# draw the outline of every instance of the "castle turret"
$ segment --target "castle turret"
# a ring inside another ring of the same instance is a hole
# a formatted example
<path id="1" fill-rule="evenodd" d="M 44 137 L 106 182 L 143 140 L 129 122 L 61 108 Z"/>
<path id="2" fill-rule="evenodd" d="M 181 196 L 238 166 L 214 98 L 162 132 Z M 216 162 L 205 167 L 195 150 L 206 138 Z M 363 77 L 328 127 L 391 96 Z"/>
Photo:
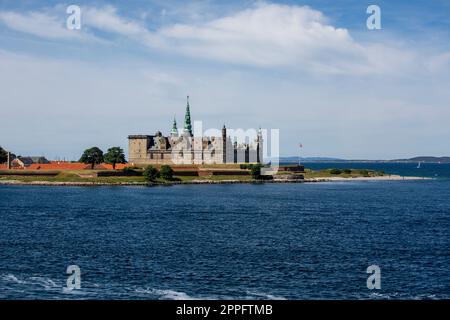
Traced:
<path id="1" fill-rule="evenodd" d="M 257 146 L 256 150 L 257 154 L 257 163 L 262 163 L 263 161 L 263 138 L 262 131 L 261 127 L 260 127 L 257 134 L 257 141 L 256 139 Z"/>
<path id="2" fill-rule="evenodd" d="M 189 96 L 187 96 L 187 103 L 185 116 L 184 127 L 184 133 L 188 133 L 190 135 L 188 136 L 193 136 L 192 131 L 191 119 L 190 114 Z"/>
<path id="3" fill-rule="evenodd" d="M 175 117 L 174 117 L 173 121 L 173 125 L 171 131 L 171 136 L 174 137 L 178 137 L 178 132 L 177 125 Z"/>
<path id="4" fill-rule="evenodd" d="M 11 154 L 8 150 L 7 155 L 7 170 L 10 170 L 11 168 L 11 163 L 12 159 L 11 158 Z"/>
<path id="5" fill-rule="evenodd" d="M 238 152 L 238 147 L 237 138 L 235 135 L 233 145 L 233 162 L 236 163 L 237 163 L 237 162 L 238 156 L 237 158 Z"/>
<path id="6" fill-rule="evenodd" d="M 227 136 L 225 124 L 224 123 L 222 130 L 222 143 L 223 163 L 226 163 L 227 147 Z"/>

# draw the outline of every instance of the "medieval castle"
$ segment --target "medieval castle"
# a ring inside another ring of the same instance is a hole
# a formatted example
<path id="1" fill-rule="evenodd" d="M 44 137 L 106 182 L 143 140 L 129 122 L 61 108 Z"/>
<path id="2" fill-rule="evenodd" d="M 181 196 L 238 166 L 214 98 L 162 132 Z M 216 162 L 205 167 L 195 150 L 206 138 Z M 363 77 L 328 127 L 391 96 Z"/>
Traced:
<path id="1" fill-rule="evenodd" d="M 198 137 L 193 135 L 190 112 L 189 95 L 187 101 L 184 125 L 184 129 L 179 133 L 175 118 L 169 136 L 164 136 L 159 130 L 153 135 L 132 135 L 128 136 L 129 144 L 129 163 L 136 164 L 214 164 L 237 163 L 261 163 L 263 152 L 263 142 L 261 130 L 259 129 L 253 142 L 246 142 L 238 143 L 236 139 L 232 142 L 231 137 L 227 135 L 227 130 L 224 124 L 221 132 L 221 136 L 211 137 L 202 136 Z"/>

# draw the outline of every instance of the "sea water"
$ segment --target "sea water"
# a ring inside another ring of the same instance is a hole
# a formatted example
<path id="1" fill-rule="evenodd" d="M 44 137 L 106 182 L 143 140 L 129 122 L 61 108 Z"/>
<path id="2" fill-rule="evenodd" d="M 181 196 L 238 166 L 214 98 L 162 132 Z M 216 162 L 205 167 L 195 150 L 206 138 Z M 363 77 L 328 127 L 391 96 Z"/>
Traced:
<path id="1" fill-rule="evenodd" d="M 415 164 L 366 164 L 345 164 L 344 167 L 371 168 L 395 174 L 436 177 L 436 180 L 404 181 L 363 181 L 292 184 L 184 185 L 168 187 L 61 187 L 37 186 L 0 186 L 0 299 L 450 299 L 450 165 L 422 164 L 419 170 Z M 381 273 L 381 289 L 367 289 L 367 268 L 371 265 L 379 266 Z M 66 271 L 69 264 L 80 267 L 80 289 L 69 290 Z M 338 167 L 338 163 L 325 166 Z"/>

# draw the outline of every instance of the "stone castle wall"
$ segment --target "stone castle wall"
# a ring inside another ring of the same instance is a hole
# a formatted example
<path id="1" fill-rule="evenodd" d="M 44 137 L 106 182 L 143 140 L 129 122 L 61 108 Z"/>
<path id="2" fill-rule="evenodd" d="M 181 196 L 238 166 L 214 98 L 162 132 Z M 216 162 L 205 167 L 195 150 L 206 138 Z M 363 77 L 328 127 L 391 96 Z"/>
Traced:
<path id="1" fill-rule="evenodd" d="M 161 147 L 166 149 L 158 149 L 151 143 L 155 136 L 129 136 L 129 163 L 138 165 L 153 164 L 212 164 L 235 163 L 252 163 L 261 162 L 262 157 L 258 155 L 258 151 L 262 156 L 262 149 L 259 142 L 253 145 L 241 145 L 233 144 L 229 138 L 219 137 L 206 137 L 198 138 L 194 137 L 174 138 L 165 137 L 170 145 Z"/>

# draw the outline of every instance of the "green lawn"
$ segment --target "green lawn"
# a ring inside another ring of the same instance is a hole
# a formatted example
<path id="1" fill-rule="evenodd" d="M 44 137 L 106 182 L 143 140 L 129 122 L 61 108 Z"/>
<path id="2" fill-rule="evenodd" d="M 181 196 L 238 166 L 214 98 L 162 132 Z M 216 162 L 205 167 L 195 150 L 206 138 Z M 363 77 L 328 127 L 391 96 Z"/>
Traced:
<path id="1" fill-rule="evenodd" d="M 1 176 L 0 179 L 3 180 L 15 180 L 23 182 L 41 181 L 58 182 L 85 182 L 108 183 L 114 184 L 121 183 L 126 183 L 145 182 L 144 177 L 140 176 L 109 177 L 94 177 L 90 178 L 80 177 L 76 174 L 71 172 L 62 172 L 55 176 Z M 83 174 L 89 174 L 89 172 L 84 172 L 83 170 Z"/>
<path id="2" fill-rule="evenodd" d="M 77 174 L 89 175 L 96 171 L 86 170 L 81 171 L 64 171 L 55 176 L 13 176 L 15 175 L 0 176 L 0 180 L 15 180 L 23 182 L 43 181 L 54 182 L 86 182 L 111 184 L 132 183 L 145 183 L 145 180 L 143 176 L 123 176 L 101 177 L 81 177 Z M 305 179 L 312 178 L 317 178 L 340 177 L 346 178 L 361 177 L 372 177 L 385 175 L 383 172 L 371 170 L 351 169 L 350 173 L 345 173 L 342 168 L 340 174 L 333 173 L 332 169 L 318 170 L 305 169 L 304 175 Z M 194 176 L 175 176 L 173 181 L 167 181 L 161 178 L 157 179 L 155 183 L 170 183 L 175 182 L 188 183 L 194 180 L 203 181 L 219 181 L 228 180 L 251 181 L 253 180 L 250 175 L 246 175 Z M 292 174 L 285 172 L 279 172 L 278 175 Z"/>
<path id="3" fill-rule="evenodd" d="M 338 174 L 333 174 L 331 169 L 317 170 L 305 169 L 305 175 L 304 173 L 305 178 L 317 178 L 340 177 L 345 178 L 368 177 L 384 176 L 384 173 L 380 171 L 360 169 L 350 169 L 352 173 L 344 173 L 344 169 L 340 169 L 342 173 Z"/>

